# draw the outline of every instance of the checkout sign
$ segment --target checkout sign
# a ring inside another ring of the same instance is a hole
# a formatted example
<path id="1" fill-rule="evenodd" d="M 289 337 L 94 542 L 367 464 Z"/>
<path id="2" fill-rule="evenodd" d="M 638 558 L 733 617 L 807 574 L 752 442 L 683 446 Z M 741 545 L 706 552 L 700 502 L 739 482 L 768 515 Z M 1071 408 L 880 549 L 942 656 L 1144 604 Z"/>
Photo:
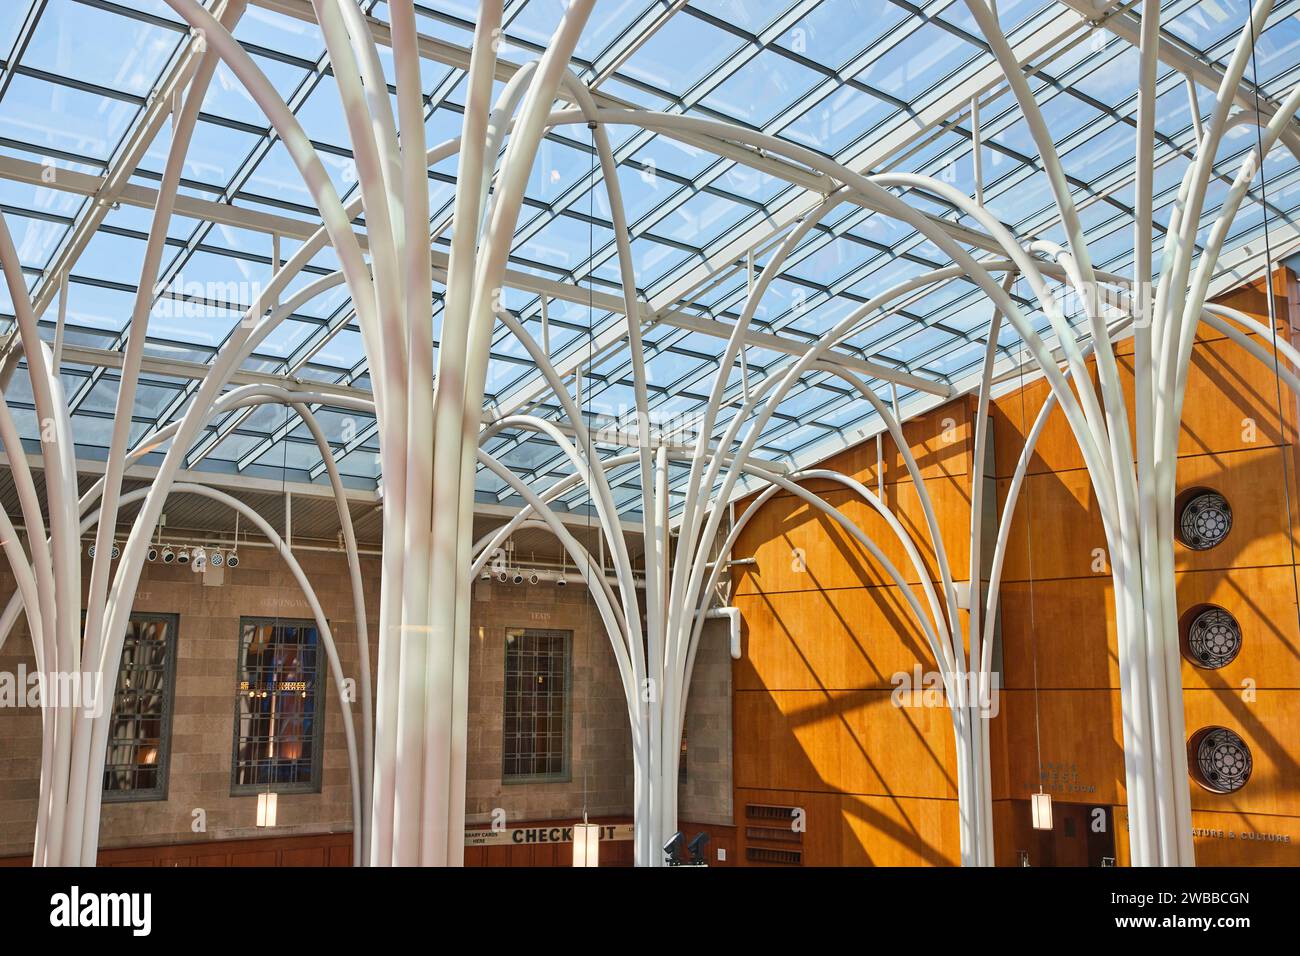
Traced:
<path id="1" fill-rule="evenodd" d="M 466 830 L 465 845 L 470 846 L 550 844 L 573 843 L 573 830 L 572 826 L 556 826 L 523 827 L 508 829 L 486 829 Z M 634 827 L 630 824 L 600 825 L 599 838 L 602 842 L 615 841 L 629 841 L 633 839 Z"/>

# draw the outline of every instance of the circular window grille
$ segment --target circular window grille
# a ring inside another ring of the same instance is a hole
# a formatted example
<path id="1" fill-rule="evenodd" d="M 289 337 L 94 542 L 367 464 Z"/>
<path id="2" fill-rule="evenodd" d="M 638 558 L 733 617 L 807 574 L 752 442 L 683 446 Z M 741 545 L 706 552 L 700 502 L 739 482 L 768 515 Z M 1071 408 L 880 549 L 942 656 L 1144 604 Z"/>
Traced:
<path id="1" fill-rule="evenodd" d="M 1249 747 L 1239 735 L 1229 729 L 1221 727 L 1208 727 L 1198 732 L 1191 741 L 1190 763 L 1195 777 L 1200 784 L 1211 791 L 1225 794 L 1240 790 L 1249 780 L 1253 767 L 1253 760 Z"/>
<path id="2" fill-rule="evenodd" d="M 1192 621 L 1187 633 L 1187 652 L 1192 662 L 1204 668 L 1213 669 L 1224 667 L 1236 658 L 1242 646 L 1242 633 L 1239 623 L 1229 612 L 1217 607 L 1210 607 L 1197 614 Z"/>
<path id="3" fill-rule="evenodd" d="M 1232 529 L 1232 511 L 1226 499 L 1216 492 L 1205 491 L 1196 494 L 1188 500 L 1182 509 L 1179 521 L 1180 538 L 1185 545 L 1195 550 L 1207 550 L 1221 543 Z"/>

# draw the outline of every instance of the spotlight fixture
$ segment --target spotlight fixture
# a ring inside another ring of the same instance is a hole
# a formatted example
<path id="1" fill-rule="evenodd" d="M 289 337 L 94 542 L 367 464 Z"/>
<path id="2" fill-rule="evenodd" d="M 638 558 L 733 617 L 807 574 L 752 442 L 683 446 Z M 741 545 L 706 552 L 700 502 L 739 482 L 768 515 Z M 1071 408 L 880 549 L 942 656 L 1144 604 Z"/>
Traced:
<path id="1" fill-rule="evenodd" d="M 111 548 L 110 555 L 112 560 L 120 559 L 121 553 L 120 547 L 114 542 Z"/>
<path id="2" fill-rule="evenodd" d="M 146 553 L 146 560 L 149 562 L 155 562 L 159 556 L 159 549 L 155 546 L 150 545 Z"/>
<path id="3" fill-rule="evenodd" d="M 87 548 L 87 556 L 92 559 L 96 557 L 97 550 L 96 546 L 93 544 Z"/>
<path id="4" fill-rule="evenodd" d="M 492 577 L 491 570 L 485 569 L 481 572 L 480 579 L 484 581 L 490 581 Z"/>
<path id="5" fill-rule="evenodd" d="M 706 831 L 702 831 L 690 841 L 687 848 L 691 856 L 691 865 L 702 866 L 706 866 L 707 863 L 704 857 L 704 849 L 710 840 L 710 836 Z"/>
<path id="6" fill-rule="evenodd" d="M 540 581 L 540 575 L 535 569 L 528 574 L 528 583 L 531 585 L 537 585 Z"/>
<path id="7" fill-rule="evenodd" d="M 563 587 L 567 586 L 567 581 L 563 572 L 557 575 L 555 583 L 557 587 Z"/>
<path id="8" fill-rule="evenodd" d="M 237 551 L 232 550 L 226 557 L 225 562 L 227 567 L 232 568 L 238 567 L 239 559 Z"/>
<path id="9" fill-rule="evenodd" d="M 177 562 L 181 564 L 188 564 L 190 560 L 190 553 L 186 548 L 181 548 L 176 555 Z"/>
<path id="10" fill-rule="evenodd" d="M 196 546 L 191 553 L 191 562 L 192 570 L 197 573 L 202 572 L 207 568 L 207 554 L 205 549 L 201 546 Z"/>
<path id="11" fill-rule="evenodd" d="M 521 570 L 516 569 L 512 578 L 514 584 L 518 585 L 523 583 L 524 579 L 524 576 Z"/>
<path id="12" fill-rule="evenodd" d="M 170 565 L 176 560 L 176 554 L 170 546 L 167 546 L 163 548 L 161 555 L 163 563 Z"/>
<path id="13" fill-rule="evenodd" d="M 222 567 L 225 562 L 224 554 L 219 549 L 215 548 L 210 552 L 208 560 L 211 567 L 216 568 Z"/>
<path id="14" fill-rule="evenodd" d="M 497 572 L 497 580 L 501 583 L 508 583 L 510 576 L 506 570 L 502 569 Z"/>
<path id="15" fill-rule="evenodd" d="M 663 846 L 663 851 L 668 865 L 679 865 L 678 855 L 685 839 L 682 833 L 679 831 L 672 835 L 669 839 Z"/>

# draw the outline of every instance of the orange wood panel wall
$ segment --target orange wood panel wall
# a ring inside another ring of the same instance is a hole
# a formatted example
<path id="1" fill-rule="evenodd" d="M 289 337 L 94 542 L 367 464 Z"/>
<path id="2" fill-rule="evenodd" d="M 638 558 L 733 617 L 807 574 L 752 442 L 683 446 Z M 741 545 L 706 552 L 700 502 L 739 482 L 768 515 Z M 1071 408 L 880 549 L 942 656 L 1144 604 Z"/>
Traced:
<path id="1" fill-rule="evenodd" d="M 933 670 L 932 657 L 902 593 L 876 561 L 834 523 L 793 496 L 777 494 L 743 531 L 734 554 L 756 560 L 735 574 L 735 602 L 745 621 L 743 656 L 734 666 L 734 773 L 738 865 L 951 864 L 959 861 L 953 735 L 945 708 L 893 706 L 891 678 L 899 671 Z M 1226 797 L 1190 782 L 1200 863 L 1300 863 L 1300 639 L 1293 547 L 1300 552 L 1300 484 L 1296 481 L 1294 396 L 1283 389 L 1280 410 L 1274 375 L 1223 335 L 1203 330 L 1194 350 L 1179 450 L 1179 488 L 1212 487 L 1233 505 L 1234 527 L 1225 543 L 1205 553 L 1175 546 L 1180 610 L 1211 602 L 1231 610 L 1244 628 L 1244 648 L 1233 663 L 1214 672 L 1183 664 L 1188 733 L 1213 723 L 1235 729 L 1253 749 L 1254 775 L 1243 791 Z M 1027 798 L 1043 783 L 1060 803 L 1056 821 L 1074 835 L 1102 807 L 1121 866 L 1127 858 L 1118 668 L 1105 540 L 1090 483 L 1072 433 L 1057 409 L 1035 450 L 1012 529 L 1001 596 L 1004 693 L 992 733 L 997 862 L 1015 866 L 1023 849 L 1034 864 L 1080 862 L 1077 844 L 1029 828 Z M 973 400 L 965 397 L 907 424 L 905 431 L 934 499 L 954 575 L 962 581 L 967 571 Z M 918 538 L 930 577 L 936 573 L 916 497 L 896 448 L 869 440 L 826 463 L 873 487 L 881 476 L 887 501 Z M 1048 386 L 1036 381 L 992 404 L 998 507 Z M 810 486 L 863 526 L 919 596 L 918 576 L 880 519 L 851 494 L 821 482 Z M 1297 339 L 1295 279 L 1281 272 L 1275 280 L 1281 334 Z M 1225 302 L 1266 320 L 1266 299 L 1262 287 L 1239 290 Z M 1119 346 L 1120 369 L 1131 392 L 1131 348 Z"/>
<path id="2" fill-rule="evenodd" d="M 880 562 L 831 520 L 792 495 L 780 494 L 772 498 L 741 533 L 734 555 L 755 558 L 755 564 L 737 569 L 734 601 L 745 621 L 743 656 L 734 666 L 733 747 L 738 865 L 948 865 L 959 861 L 953 734 L 946 708 L 894 706 L 892 676 L 932 657 L 905 595 Z M 950 564 L 961 569 L 968 565 L 969 466 L 972 440 L 969 403 L 963 400 L 907 423 L 905 432 L 934 500 Z M 878 475 L 884 486 L 883 499 L 916 534 L 927 578 L 938 574 L 915 490 L 895 446 L 884 440 L 879 460 L 874 439 L 826 463 L 876 489 Z M 920 576 L 880 517 L 855 495 L 822 482 L 809 485 L 863 528 L 921 601 Z"/>

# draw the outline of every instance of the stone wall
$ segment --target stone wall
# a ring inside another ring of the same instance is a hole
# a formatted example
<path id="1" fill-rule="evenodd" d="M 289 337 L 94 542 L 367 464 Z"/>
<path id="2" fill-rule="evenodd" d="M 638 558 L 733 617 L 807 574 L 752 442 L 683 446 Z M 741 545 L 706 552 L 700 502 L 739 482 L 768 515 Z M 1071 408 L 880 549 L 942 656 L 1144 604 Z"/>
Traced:
<path id="1" fill-rule="evenodd" d="M 474 584 L 467 813 L 471 822 L 485 821 L 499 805 L 511 820 L 572 817 L 581 812 L 584 786 L 592 816 L 629 816 L 632 811 L 632 762 L 627 716 L 612 654 L 583 588 L 485 583 Z M 240 617 L 312 618 L 297 584 L 273 550 L 245 546 L 237 568 L 224 568 L 224 583 L 210 587 L 188 567 L 146 564 L 135 599 L 135 610 L 179 615 L 168 800 L 105 805 L 99 838 L 104 848 L 271 835 L 255 826 L 256 799 L 230 795 L 230 765 L 233 742 L 235 671 Z M 567 783 L 502 784 L 500 778 L 504 641 L 507 627 L 548 627 L 573 631 L 571 778 Z M 30 854 L 40 762 L 40 716 L 30 708 L 0 708 L 0 856 Z M 325 694 L 325 750 L 320 792 L 281 794 L 275 836 L 351 830 L 351 794 L 338 693 L 331 684 Z M 348 567 L 341 554 L 301 549 L 296 552 L 326 614 L 347 676 L 357 675 L 356 632 Z M 35 670 L 25 624 L 21 619 L 0 652 L 0 671 L 16 674 L 19 665 Z M 377 634 L 378 558 L 364 558 L 363 565 L 373 657 Z M 0 574 L 0 592 L 7 601 L 14 582 L 6 567 Z M 192 831 L 197 808 L 205 810 L 207 831 Z"/>
<path id="2" fill-rule="evenodd" d="M 723 620 L 711 620 L 705 624 L 696 658 L 687 705 L 685 732 L 687 748 L 685 781 L 679 790 L 678 820 L 692 823 L 729 825 L 733 823 L 732 742 L 732 723 L 731 702 L 732 669 L 728 623 Z"/>

